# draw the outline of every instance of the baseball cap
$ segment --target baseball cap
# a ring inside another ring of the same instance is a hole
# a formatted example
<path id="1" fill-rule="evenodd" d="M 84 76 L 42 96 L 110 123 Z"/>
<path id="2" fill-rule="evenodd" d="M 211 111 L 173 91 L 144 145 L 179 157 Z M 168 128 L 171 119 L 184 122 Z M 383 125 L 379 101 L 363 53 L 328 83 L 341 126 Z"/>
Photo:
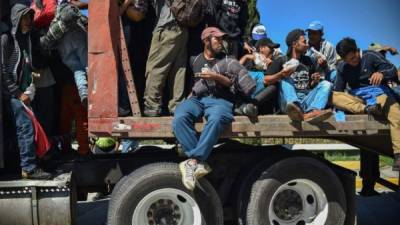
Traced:
<path id="1" fill-rule="evenodd" d="M 252 39 L 257 41 L 258 40 L 265 38 L 267 38 L 266 29 L 264 25 L 259 24 L 259 25 L 254 26 L 254 28 L 252 30 Z"/>
<path id="2" fill-rule="evenodd" d="M 368 46 L 368 50 L 379 52 L 384 50 L 382 45 L 378 43 L 372 43 Z"/>
<path id="3" fill-rule="evenodd" d="M 323 31 L 323 24 L 319 21 L 312 21 L 309 25 L 307 29 L 307 31 L 311 30 L 316 31 Z"/>
<path id="4" fill-rule="evenodd" d="M 257 49 L 262 46 L 267 46 L 272 49 L 279 48 L 281 44 L 275 43 L 269 38 L 264 38 L 259 40 L 258 40 L 255 45 L 255 46 Z"/>
<path id="5" fill-rule="evenodd" d="M 218 37 L 222 37 L 226 35 L 227 34 L 221 31 L 221 30 L 216 27 L 209 27 L 205 28 L 202 32 L 201 36 L 201 40 L 203 40 L 209 37 L 209 36 Z"/>

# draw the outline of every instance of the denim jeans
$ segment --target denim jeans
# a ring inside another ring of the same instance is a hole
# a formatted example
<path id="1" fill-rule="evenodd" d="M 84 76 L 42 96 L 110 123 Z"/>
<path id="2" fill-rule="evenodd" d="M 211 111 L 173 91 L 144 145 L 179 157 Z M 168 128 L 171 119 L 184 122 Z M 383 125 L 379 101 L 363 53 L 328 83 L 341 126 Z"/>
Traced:
<path id="1" fill-rule="evenodd" d="M 254 98 L 258 94 L 265 88 L 264 83 L 264 73 L 261 71 L 250 71 L 249 74 L 256 82 L 256 88 L 251 97 Z"/>
<path id="2" fill-rule="evenodd" d="M 320 110 L 325 108 L 328 102 L 331 93 L 332 85 L 329 81 L 321 81 L 318 85 L 308 92 L 297 92 L 294 86 L 287 80 L 282 80 L 280 84 L 280 105 L 282 112 L 286 112 L 286 107 L 287 103 L 295 103 L 305 112 L 309 112 L 313 110 Z"/>
<path id="3" fill-rule="evenodd" d="M 74 74 L 74 78 L 81 100 L 88 97 L 88 93 L 87 88 L 88 88 L 86 68 L 87 69 L 88 44 L 87 37 L 87 33 L 79 29 L 78 29 L 68 31 L 60 41 L 58 47 L 58 51 L 63 62 Z"/>
<path id="4" fill-rule="evenodd" d="M 327 75 L 326 73 L 325 80 L 332 82 L 330 83 L 335 83 L 337 74 L 337 70 L 334 70 L 330 71 Z"/>
<path id="5" fill-rule="evenodd" d="M 34 139 L 34 128 L 32 123 L 20 100 L 12 98 L 10 101 L 11 108 L 15 122 L 16 131 L 19 150 L 20 158 L 20 166 L 24 171 L 29 172 L 36 168 L 36 151 Z"/>
<path id="6" fill-rule="evenodd" d="M 123 153 L 129 153 L 133 152 L 138 149 L 139 145 L 139 141 L 132 139 L 121 139 L 122 150 L 120 151 Z"/>
<path id="7" fill-rule="evenodd" d="M 233 104 L 230 102 L 223 99 L 208 96 L 204 97 L 192 97 L 184 101 L 177 106 L 173 123 L 173 131 L 176 137 L 182 146 L 183 150 L 188 157 L 197 159 L 203 161 L 207 159 L 210 154 L 213 147 L 217 142 L 221 134 L 224 130 L 233 120 Z M 199 138 L 197 133 L 194 127 L 194 123 L 204 116 L 207 120 Z"/>

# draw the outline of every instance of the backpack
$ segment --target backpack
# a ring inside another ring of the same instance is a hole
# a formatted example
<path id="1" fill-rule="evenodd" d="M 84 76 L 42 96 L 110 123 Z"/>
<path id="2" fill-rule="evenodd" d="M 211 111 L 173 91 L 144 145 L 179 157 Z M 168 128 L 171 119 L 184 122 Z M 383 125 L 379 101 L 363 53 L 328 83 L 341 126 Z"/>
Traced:
<path id="1" fill-rule="evenodd" d="M 205 0 L 171 0 L 167 1 L 171 11 L 178 23 L 179 24 L 183 26 L 190 27 L 194 27 L 200 23 L 203 20 L 204 16 Z"/>

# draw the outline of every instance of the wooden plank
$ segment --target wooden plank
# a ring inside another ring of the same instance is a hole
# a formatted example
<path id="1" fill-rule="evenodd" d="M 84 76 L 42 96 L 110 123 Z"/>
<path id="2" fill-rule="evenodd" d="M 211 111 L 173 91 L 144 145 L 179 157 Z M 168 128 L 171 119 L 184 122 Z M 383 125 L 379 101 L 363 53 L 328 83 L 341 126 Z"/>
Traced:
<path id="1" fill-rule="evenodd" d="M 292 123 L 286 115 L 267 115 L 263 116 L 259 116 L 255 122 L 246 117 L 235 117 L 235 121 L 227 128 L 222 137 L 230 138 L 233 137 L 321 137 L 344 136 L 354 136 L 385 135 L 389 134 L 388 125 L 381 121 L 370 120 L 364 115 L 351 115 L 346 122 L 337 122 L 331 119 L 319 124 L 310 124 L 306 122 L 298 123 Z M 141 117 L 126 117 L 124 118 L 105 118 L 99 119 L 93 118 L 89 118 L 89 130 L 91 134 L 96 135 L 100 133 L 110 135 L 139 138 L 174 138 L 171 126 L 173 117 L 157 117 L 153 118 Z M 204 121 L 195 124 L 196 131 L 202 132 Z"/>

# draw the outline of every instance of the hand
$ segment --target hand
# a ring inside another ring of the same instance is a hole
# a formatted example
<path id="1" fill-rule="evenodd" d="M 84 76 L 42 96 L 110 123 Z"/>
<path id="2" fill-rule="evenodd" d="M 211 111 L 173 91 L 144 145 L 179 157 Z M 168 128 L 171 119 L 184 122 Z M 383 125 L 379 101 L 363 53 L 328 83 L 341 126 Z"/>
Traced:
<path id="1" fill-rule="evenodd" d="M 243 45 L 244 50 L 245 50 L 249 53 L 253 53 L 254 51 L 254 49 L 246 42 L 244 42 L 244 47 Z"/>
<path id="2" fill-rule="evenodd" d="M 286 69 L 281 70 L 280 74 L 282 78 L 285 78 L 290 76 L 294 71 L 295 70 L 291 69 L 286 68 Z"/>
<path id="3" fill-rule="evenodd" d="M 383 79 L 383 74 L 380 72 L 377 72 L 373 73 L 369 79 L 370 80 L 370 84 L 373 85 L 380 85 Z"/>
<path id="4" fill-rule="evenodd" d="M 398 53 L 397 49 L 392 47 L 389 49 L 389 51 L 391 54 L 392 55 L 397 55 Z"/>
<path id="5" fill-rule="evenodd" d="M 265 61 L 266 65 L 270 65 L 272 63 L 272 59 L 270 58 L 265 58 L 264 63 Z"/>
<path id="6" fill-rule="evenodd" d="M 318 83 L 319 82 L 321 78 L 321 74 L 318 72 L 314 73 L 311 75 L 311 78 L 314 83 Z"/>
<path id="7" fill-rule="evenodd" d="M 323 67 L 326 66 L 327 62 L 327 61 L 322 58 L 318 58 L 317 62 L 319 66 Z"/>
<path id="8" fill-rule="evenodd" d="M 31 101 L 30 100 L 29 96 L 25 94 L 21 94 L 19 97 L 19 100 L 23 102 L 25 105 L 29 106 Z"/>
<path id="9" fill-rule="evenodd" d="M 201 78 L 207 80 L 215 80 L 213 81 L 217 80 L 220 75 L 217 73 L 211 71 L 207 71 L 209 72 L 202 73 L 198 76 Z"/>

